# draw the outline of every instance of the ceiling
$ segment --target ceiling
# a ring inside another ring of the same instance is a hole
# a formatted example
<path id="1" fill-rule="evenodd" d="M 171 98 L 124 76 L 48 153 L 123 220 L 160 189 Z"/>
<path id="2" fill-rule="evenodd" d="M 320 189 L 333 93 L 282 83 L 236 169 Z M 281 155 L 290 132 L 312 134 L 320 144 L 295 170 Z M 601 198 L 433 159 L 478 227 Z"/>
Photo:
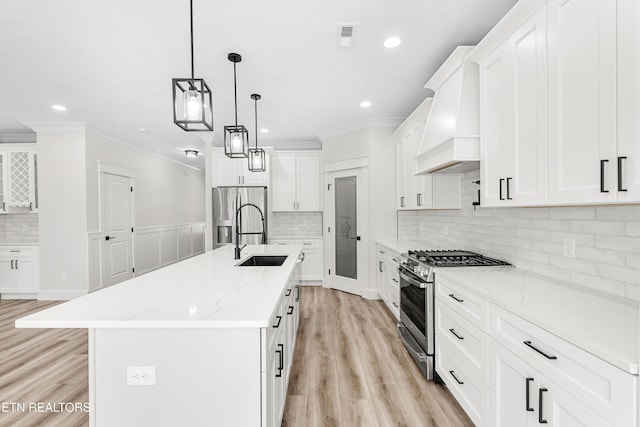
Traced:
<path id="1" fill-rule="evenodd" d="M 476 44 L 516 1 L 512 0 L 270 0 L 194 0 L 195 77 L 204 78 L 213 91 L 215 133 L 185 132 L 173 124 L 171 78 L 190 75 L 189 38 L 189 2 L 185 0 L 3 0 L 0 4 L 0 134 L 30 133 L 24 122 L 86 122 L 88 126 L 145 149 L 200 168 L 203 160 L 185 158 L 184 148 L 203 150 L 205 139 L 221 145 L 223 125 L 233 124 L 233 68 L 226 53 L 239 52 L 244 59 L 238 65 L 238 121 L 249 129 L 252 143 L 254 131 L 252 92 L 263 95 L 258 107 L 259 127 L 269 128 L 269 133 L 257 136 L 261 145 L 280 147 L 320 147 L 320 136 L 348 124 L 366 120 L 406 117 L 428 94 L 423 85 L 458 44 Z M 339 23 L 357 23 L 350 48 L 339 48 Z M 402 44 L 396 49 L 384 49 L 383 40 L 392 35 L 402 38 Z M 63 104 L 68 111 L 60 112 L 50 109 L 52 104 Z M 373 104 L 367 109 L 358 105 L 366 99 Z"/>

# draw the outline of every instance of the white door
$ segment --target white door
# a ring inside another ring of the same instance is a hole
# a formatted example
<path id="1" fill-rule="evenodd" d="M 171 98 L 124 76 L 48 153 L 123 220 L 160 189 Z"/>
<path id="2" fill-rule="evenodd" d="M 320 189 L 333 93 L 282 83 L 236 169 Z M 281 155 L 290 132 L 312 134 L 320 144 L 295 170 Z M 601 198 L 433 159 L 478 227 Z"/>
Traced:
<path id="1" fill-rule="evenodd" d="M 396 148 L 396 165 L 397 171 L 396 175 L 397 187 L 396 201 L 398 210 L 405 208 L 406 196 L 406 170 L 405 147 L 405 140 L 406 139 L 402 138 L 397 141 Z"/>
<path id="2" fill-rule="evenodd" d="M 8 185 L 8 178 L 7 169 L 8 171 L 7 152 L 0 152 L 0 212 L 6 212 L 8 205 L 7 207 Z"/>
<path id="3" fill-rule="evenodd" d="M 616 201 L 617 138 L 616 19 L 617 0 L 551 0 L 548 5 L 548 16 L 549 152 L 549 203 L 554 204 L 607 202 Z"/>
<path id="4" fill-rule="evenodd" d="M 0 258 L 0 293 L 11 292 L 16 292 L 15 288 L 16 286 L 15 259 L 8 257 Z"/>
<path id="5" fill-rule="evenodd" d="M 265 162 L 266 164 L 265 171 L 261 172 L 253 172 L 249 170 L 249 166 L 248 159 L 238 159 L 239 169 L 240 169 L 241 181 L 242 185 L 249 186 L 268 186 L 268 171 L 270 170 L 269 159 L 269 155 L 265 152 Z"/>
<path id="6" fill-rule="evenodd" d="M 212 152 L 213 180 L 213 187 L 228 186 L 236 186 L 241 185 L 240 173 L 238 159 L 233 159 L 226 156 L 222 150 L 217 150 Z"/>
<path id="7" fill-rule="evenodd" d="M 102 229 L 104 233 L 103 260 L 104 286 L 109 286 L 123 281 L 133 277 L 132 217 L 132 180 L 128 177 L 104 173 L 103 178 L 102 207 Z"/>
<path id="8" fill-rule="evenodd" d="M 543 385 L 535 390 L 536 394 L 542 398 L 537 409 L 540 411 L 536 419 L 538 422 L 534 425 L 545 425 L 549 427 L 614 427 L 614 425 L 604 420 L 595 412 L 589 408 L 555 384 L 543 377 L 541 380 Z"/>
<path id="9" fill-rule="evenodd" d="M 367 199 L 363 181 L 363 174 L 362 169 L 353 169 L 349 170 L 333 172 L 325 174 L 325 211 L 327 221 L 325 225 L 327 231 L 326 240 L 328 249 L 327 270 L 323 284 L 329 287 L 350 293 L 362 295 L 367 282 L 366 261 Z"/>

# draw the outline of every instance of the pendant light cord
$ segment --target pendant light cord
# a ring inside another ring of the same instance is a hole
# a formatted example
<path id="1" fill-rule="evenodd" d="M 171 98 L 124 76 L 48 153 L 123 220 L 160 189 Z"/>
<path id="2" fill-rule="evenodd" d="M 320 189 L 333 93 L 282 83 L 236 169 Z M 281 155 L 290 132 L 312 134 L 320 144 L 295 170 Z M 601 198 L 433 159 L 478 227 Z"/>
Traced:
<path id="1" fill-rule="evenodd" d="M 193 32 L 193 0 L 190 0 L 190 30 L 191 52 L 191 78 L 194 79 L 194 53 Z"/>
<path id="2" fill-rule="evenodd" d="M 257 103 L 258 99 L 256 97 L 255 102 L 255 146 L 257 151 L 258 146 L 257 142 L 258 138 L 257 136 L 258 132 L 257 125 Z"/>
<path id="3" fill-rule="evenodd" d="M 237 93 L 236 74 L 236 62 L 234 62 L 234 95 L 235 115 L 235 122 L 236 132 L 237 130 L 238 125 L 237 122 Z"/>

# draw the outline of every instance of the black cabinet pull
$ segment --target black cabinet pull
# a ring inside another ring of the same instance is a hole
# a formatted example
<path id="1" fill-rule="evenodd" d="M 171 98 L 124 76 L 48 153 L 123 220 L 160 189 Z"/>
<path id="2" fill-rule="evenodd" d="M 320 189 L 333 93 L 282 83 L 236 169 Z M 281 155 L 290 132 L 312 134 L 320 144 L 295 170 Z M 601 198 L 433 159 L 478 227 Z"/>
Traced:
<path id="1" fill-rule="evenodd" d="M 383 272 L 382 267 L 382 261 L 379 261 L 379 272 Z"/>
<path id="2" fill-rule="evenodd" d="M 289 315 L 293 314 L 294 308 L 293 306 L 289 306 L 288 309 L 288 310 L 286 314 Z"/>
<path id="3" fill-rule="evenodd" d="M 501 200 L 505 200 L 503 196 L 503 192 L 502 191 L 504 179 L 499 179 L 499 199 Z"/>
<path id="4" fill-rule="evenodd" d="M 525 388 L 526 396 L 526 411 L 532 412 L 535 410 L 534 409 L 530 407 L 530 382 L 534 381 L 534 378 L 526 378 Z"/>
<path id="5" fill-rule="evenodd" d="M 455 379 L 458 384 L 462 385 L 465 383 L 461 381 L 456 377 L 456 376 L 453 370 L 452 370 L 448 372 L 450 373 L 450 375 Z"/>
<path id="6" fill-rule="evenodd" d="M 273 328 L 279 328 L 282 318 L 282 316 L 276 316 L 277 322 L 274 326 L 273 324 Z"/>
<path id="7" fill-rule="evenodd" d="M 465 338 L 460 336 L 459 336 L 453 328 L 450 328 L 449 330 L 457 339 L 462 340 Z"/>
<path id="8" fill-rule="evenodd" d="M 295 301 L 299 301 L 300 297 L 300 290 L 299 285 L 295 285 L 296 293 Z"/>
<path id="9" fill-rule="evenodd" d="M 523 345 L 524 344 L 535 351 L 542 355 L 546 358 L 550 360 L 555 360 L 558 358 L 555 356 L 551 356 L 545 353 L 534 346 L 533 346 L 531 341 L 523 341 Z"/>
<path id="10" fill-rule="evenodd" d="M 457 298 L 454 294 L 449 294 L 449 297 L 460 303 L 462 303 L 465 301 L 462 299 Z"/>
<path id="11" fill-rule="evenodd" d="M 546 388 L 540 388 L 539 391 L 539 424 L 547 424 L 548 422 L 547 420 L 543 419 L 543 393 L 548 391 L 548 389 Z"/>
<path id="12" fill-rule="evenodd" d="M 287 291 L 285 295 L 286 296 L 290 296 L 291 294 L 291 289 L 287 289 Z"/>
<path id="13" fill-rule="evenodd" d="M 604 168 L 605 170 L 605 164 L 610 160 L 604 159 L 606 160 L 600 160 L 600 192 L 603 193 L 608 193 L 609 191 L 604 189 L 605 183 L 605 173 Z"/>
<path id="14" fill-rule="evenodd" d="M 622 161 L 628 158 L 625 156 L 620 156 L 619 158 L 618 156 L 617 171 L 618 176 L 617 178 L 618 182 L 618 186 L 617 190 L 620 192 L 625 192 L 628 190 L 624 188 L 623 187 L 622 180 L 623 182 Z"/>
<path id="15" fill-rule="evenodd" d="M 510 179 L 511 181 L 513 179 L 510 177 L 507 178 L 506 179 L 506 191 L 507 195 L 506 199 L 508 200 L 512 200 L 512 198 L 510 196 Z"/>
<path id="16" fill-rule="evenodd" d="M 279 365 L 277 369 L 279 371 L 276 373 L 276 377 L 282 377 L 282 371 L 284 366 L 283 359 L 284 346 L 285 345 L 281 344 L 276 345 L 281 349 L 277 350 L 276 349 L 276 354 L 280 355 L 279 356 Z"/>

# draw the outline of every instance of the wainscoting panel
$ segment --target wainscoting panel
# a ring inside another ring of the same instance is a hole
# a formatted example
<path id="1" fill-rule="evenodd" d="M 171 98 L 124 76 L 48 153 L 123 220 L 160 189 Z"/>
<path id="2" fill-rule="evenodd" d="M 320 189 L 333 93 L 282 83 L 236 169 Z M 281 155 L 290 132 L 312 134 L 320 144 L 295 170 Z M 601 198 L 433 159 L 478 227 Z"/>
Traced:
<path id="1" fill-rule="evenodd" d="M 196 225 L 192 227 L 192 231 L 193 253 L 194 255 L 199 254 L 204 252 L 205 248 L 204 239 L 205 235 L 204 230 L 204 225 Z"/>
<path id="2" fill-rule="evenodd" d="M 139 274 L 156 269 L 162 266 L 161 261 L 160 239 L 161 231 L 159 230 L 154 229 L 150 230 L 144 230 L 140 231 L 134 235 L 135 243 L 134 256 L 136 273 Z"/>
<path id="3" fill-rule="evenodd" d="M 102 249 L 103 235 L 100 233 L 90 233 L 88 241 L 89 257 L 89 290 L 90 292 L 98 289 L 102 287 L 103 280 L 102 279 Z"/>
<path id="4" fill-rule="evenodd" d="M 180 260 L 182 260 L 192 256 L 192 231 L 190 226 L 186 228 L 180 228 L 178 231 L 178 255 Z"/>
<path id="5" fill-rule="evenodd" d="M 160 248 L 161 254 L 161 261 L 163 266 L 173 263 L 178 261 L 178 228 L 169 229 L 161 230 L 161 244 Z"/>

